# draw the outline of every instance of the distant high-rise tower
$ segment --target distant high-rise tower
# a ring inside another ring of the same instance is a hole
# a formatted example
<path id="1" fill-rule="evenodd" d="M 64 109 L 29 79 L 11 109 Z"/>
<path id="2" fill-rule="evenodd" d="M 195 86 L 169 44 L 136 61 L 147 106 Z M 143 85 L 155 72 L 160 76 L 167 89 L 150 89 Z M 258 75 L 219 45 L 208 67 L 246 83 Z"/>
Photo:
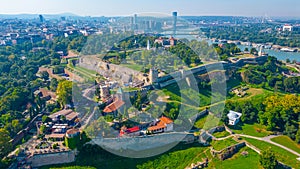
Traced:
<path id="1" fill-rule="evenodd" d="M 176 34 L 176 30 L 177 20 L 177 12 L 172 12 L 173 20 L 173 38 Z"/>
<path id="2" fill-rule="evenodd" d="M 137 14 L 134 14 L 133 21 L 134 29 L 138 29 L 137 18 Z"/>
<path id="3" fill-rule="evenodd" d="M 44 18 L 43 15 L 39 15 L 40 22 L 44 23 L 42 22 L 44 22 Z"/>
<path id="4" fill-rule="evenodd" d="M 137 24 L 137 14 L 134 14 L 134 17 L 133 24 Z"/>

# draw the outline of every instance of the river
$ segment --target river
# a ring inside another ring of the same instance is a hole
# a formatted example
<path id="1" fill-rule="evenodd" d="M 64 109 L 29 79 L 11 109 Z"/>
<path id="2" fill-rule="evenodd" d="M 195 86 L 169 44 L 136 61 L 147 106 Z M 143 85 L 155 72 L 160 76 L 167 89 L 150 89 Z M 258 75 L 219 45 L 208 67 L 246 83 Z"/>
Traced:
<path id="1" fill-rule="evenodd" d="M 286 61 L 286 59 L 290 59 L 290 61 L 296 60 L 296 61 L 300 62 L 300 52 L 283 52 L 278 50 L 268 49 L 264 49 L 264 53 L 265 52 L 269 54 L 269 56 L 273 56 L 277 58 L 279 60 Z M 237 45 L 243 52 L 246 47 L 249 49 L 249 52 L 250 50 L 252 47 L 253 46 Z M 205 40 L 210 44 L 212 44 L 212 41 L 210 40 Z M 259 51 L 258 47 L 257 50 Z"/>
<path id="2" fill-rule="evenodd" d="M 270 49 L 264 49 L 264 53 L 265 52 L 269 54 L 269 56 L 273 56 L 277 58 L 279 60 L 287 61 L 286 60 L 286 59 L 290 59 L 290 61 L 291 61 L 295 60 L 300 62 L 300 53 L 298 52 L 284 52 L 276 50 Z M 249 50 L 253 47 L 249 46 L 239 45 L 238 46 L 242 51 L 247 47 Z M 258 48 L 257 50 L 259 50 Z"/>

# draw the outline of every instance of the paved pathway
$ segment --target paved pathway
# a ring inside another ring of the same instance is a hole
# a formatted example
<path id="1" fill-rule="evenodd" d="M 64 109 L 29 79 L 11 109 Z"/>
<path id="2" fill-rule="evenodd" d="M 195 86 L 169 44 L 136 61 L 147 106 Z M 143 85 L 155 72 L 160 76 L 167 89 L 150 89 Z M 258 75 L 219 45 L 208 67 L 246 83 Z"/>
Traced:
<path id="1" fill-rule="evenodd" d="M 277 137 L 279 135 L 272 135 L 265 137 L 258 137 L 247 135 L 240 134 L 236 134 L 234 135 L 239 136 L 249 138 L 258 140 L 267 142 L 274 145 L 286 150 L 287 151 L 288 151 L 293 154 L 294 154 L 299 157 L 300 157 L 300 154 L 299 153 L 284 146 L 280 144 L 276 143 L 272 141 L 271 142 L 271 138 Z"/>

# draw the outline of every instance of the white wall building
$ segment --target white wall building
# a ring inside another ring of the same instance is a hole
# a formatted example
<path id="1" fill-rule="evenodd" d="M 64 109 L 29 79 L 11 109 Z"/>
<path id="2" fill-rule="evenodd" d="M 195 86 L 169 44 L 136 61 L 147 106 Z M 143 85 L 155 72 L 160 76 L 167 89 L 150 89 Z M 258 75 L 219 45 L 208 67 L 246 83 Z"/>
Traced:
<path id="1" fill-rule="evenodd" d="M 283 31 L 287 31 L 291 32 L 293 30 L 293 26 L 289 25 L 284 25 L 283 27 Z"/>
<path id="2" fill-rule="evenodd" d="M 229 125 L 235 125 L 239 122 L 240 118 L 242 115 L 242 113 L 240 113 L 230 110 L 228 114 L 227 115 L 227 116 L 229 120 L 228 126 Z"/>

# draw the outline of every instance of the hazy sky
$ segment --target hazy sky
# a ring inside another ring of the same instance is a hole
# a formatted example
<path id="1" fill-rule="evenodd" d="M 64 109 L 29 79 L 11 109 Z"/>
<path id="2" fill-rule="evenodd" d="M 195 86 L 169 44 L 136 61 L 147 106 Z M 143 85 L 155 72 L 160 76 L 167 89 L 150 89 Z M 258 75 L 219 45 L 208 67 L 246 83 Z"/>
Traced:
<path id="1" fill-rule="evenodd" d="M 37 14 L 60 13 L 68 12 L 85 16 L 103 16 L 130 15 L 134 13 L 152 12 L 169 13 L 172 11 L 178 11 L 179 15 L 229 15 L 252 16 L 293 16 L 300 17 L 300 0 L 3 0 L 0 3 L 1 8 L 0 13 L 10 14 L 29 13 Z"/>

